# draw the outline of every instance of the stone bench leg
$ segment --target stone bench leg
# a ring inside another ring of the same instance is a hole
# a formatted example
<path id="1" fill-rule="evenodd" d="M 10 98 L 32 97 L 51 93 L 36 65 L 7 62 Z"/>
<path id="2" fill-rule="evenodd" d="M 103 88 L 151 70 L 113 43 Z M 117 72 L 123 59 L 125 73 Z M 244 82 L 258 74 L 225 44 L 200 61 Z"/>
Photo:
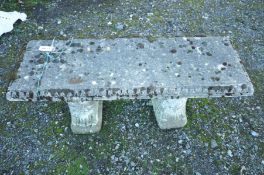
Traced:
<path id="1" fill-rule="evenodd" d="M 169 99 L 165 100 L 157 99 L 152 99 L 153 108 L 154 110 L 157 122 L 160 128 L 163 129 L 179 128 L 185 126 L 187 122 L 186 111 L 186 106 L 187 98 L 182 98 L 178 99 Z"/>
<path id="2" fill-rule="evenodd" d="M 68 102 L 69 110 L 70 108 L 71 118 L 71 128 L 73 133 L 78 134 L 83 134 L 99 132 L 101 128 L 102 122 L 102 101 L 85 101 L 83 102 Z"/>

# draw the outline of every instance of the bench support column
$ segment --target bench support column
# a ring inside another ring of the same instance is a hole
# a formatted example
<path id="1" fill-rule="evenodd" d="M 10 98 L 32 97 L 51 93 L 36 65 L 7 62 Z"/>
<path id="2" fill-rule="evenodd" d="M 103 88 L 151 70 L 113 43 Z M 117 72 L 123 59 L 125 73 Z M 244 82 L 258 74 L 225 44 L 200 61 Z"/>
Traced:
<path id="1" fill-rule="evenodd" d="M 102 122 L 102 101 L 85 101 L 83 102 L 68 102 L 69 110 L 70 108 L 71 118 L 71 128 L 73 133 L 78 134 L 83 134 L 99 132 L 101 128 Z"/>
<path id="2" fill-rule="evenodd" d="M 164 100 L 160 99 L 152 99 L 153 107 L 155 114 L 157 122 L 160 128 L 163 129 L 180 128 L 186 125 L 187 121 L 186 112 L 186 106 L 187 98 L 182 98 L 178 99 L 168 99 Z"/>

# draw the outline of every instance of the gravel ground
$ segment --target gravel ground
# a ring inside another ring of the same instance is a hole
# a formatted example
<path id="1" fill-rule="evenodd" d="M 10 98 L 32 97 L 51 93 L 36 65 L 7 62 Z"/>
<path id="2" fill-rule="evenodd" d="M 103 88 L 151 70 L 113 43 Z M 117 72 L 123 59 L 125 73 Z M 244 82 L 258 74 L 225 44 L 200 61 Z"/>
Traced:
<path id="1" fill-rule="evenodd" d="M 19 3 L 14 0 L 1 0 L 0 10 L 11 11 L 15 10 L 27 13 L 29 19 L 24 22 L 17 22 L 13 31 L 3 35 L 0 40 L 0 174 L 193 174 L 197 175 L 204 174 L 264 174 L 264 86 L 264 0 L 258 0 L 155 0 L 88 0 L 84 1 L 70 0 L 53 0 L 49 1 L 23 0 Z M 17 70 L 22 59 L 26 44 L 29 40 L 48 39 L 93 38 L 146 37 L 151 40 L 161 36 L 165 37 L 182 36 L 230 36 L 233 46 L 238 52 L 255 87 L 254 97 L 206 99 L 189 99 L 187 104 L 188 124 L 183 129 L 163 130 L 159 129 L 155 120 L 153 110 L 147 101 L 121 101 L 105 102 L 103 110 L 103 126 L 100 133 L 89 135 L 73 135 L 70 130 L 70 116 L 67 104 L 63 102 L 51 103 L 10 102 L 5 99 L 5 95 L 9 82 L 15 79 Z"/>

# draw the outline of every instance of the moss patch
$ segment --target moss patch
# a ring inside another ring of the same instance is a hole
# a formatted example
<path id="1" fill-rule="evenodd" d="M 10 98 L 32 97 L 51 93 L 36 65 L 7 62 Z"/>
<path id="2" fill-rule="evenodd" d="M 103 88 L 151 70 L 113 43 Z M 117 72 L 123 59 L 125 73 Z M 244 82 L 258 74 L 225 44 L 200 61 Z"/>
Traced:
<path id="1" fill-rule="evenodd" d="M 210 143 L 211 139 L 215 139 L 218 144 L 223 140 L 215 134 L 216 131 L 211 132 L 206 129 L 204 125 L 213 124 L 220 124 L 222 123 L 218 122 L 219 118 L 221 118 L 223 114 L 221 112 L 218 108 L 214 101 L 211 99 L 189 99 L 187 103 L 187 110 L 188 122 L 184 129 L 188 129 L 192 128 L 192 134 L 194 138 L 197 138 L 201 141 L 205 143 Z"/>
<path id="2" fill-rule="evenodd" d="M 46 4 L 50 1 L 46 0 L 25 0 L 21 1 L 24 3 L 20 3 L 16 0 L 6 0 L 8 1 L 4 1 L 4 3 L 1 3 L 0 8 L 1 10 L 8 11 L 12 11 L 17 10 L 15 11 L 20 11 L 21 7 L 27 9 L 25 10 L 29 10 L 31 9 L 35 6 L 39 4 Z"/>
<path id="3" fill-rule="evenodd" d="M 89 168 L 87 160 L 86 161 L 85 157 L 81 157 L 69 161 L 69 162 L 64 163 L 60 163 L 56 165 L 55 170 L 53 172 L 57 174 L 66 174 L 64 173 L 71 175 L 79 174 L 82 175 L 87 175 L 89 172 Z"/>

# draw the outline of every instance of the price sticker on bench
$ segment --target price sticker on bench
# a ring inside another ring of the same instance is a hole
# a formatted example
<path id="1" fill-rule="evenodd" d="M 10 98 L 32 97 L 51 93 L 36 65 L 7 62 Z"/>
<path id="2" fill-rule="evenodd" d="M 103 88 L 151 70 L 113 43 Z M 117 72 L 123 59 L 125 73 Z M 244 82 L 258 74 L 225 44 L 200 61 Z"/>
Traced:
<path id="1" fill-rule="evenodd" d="M 50 52 L 55 51 L 55 47 L 51 46 L 40 46 L 39 49 L 39 51 L 48 52 Z"/>

